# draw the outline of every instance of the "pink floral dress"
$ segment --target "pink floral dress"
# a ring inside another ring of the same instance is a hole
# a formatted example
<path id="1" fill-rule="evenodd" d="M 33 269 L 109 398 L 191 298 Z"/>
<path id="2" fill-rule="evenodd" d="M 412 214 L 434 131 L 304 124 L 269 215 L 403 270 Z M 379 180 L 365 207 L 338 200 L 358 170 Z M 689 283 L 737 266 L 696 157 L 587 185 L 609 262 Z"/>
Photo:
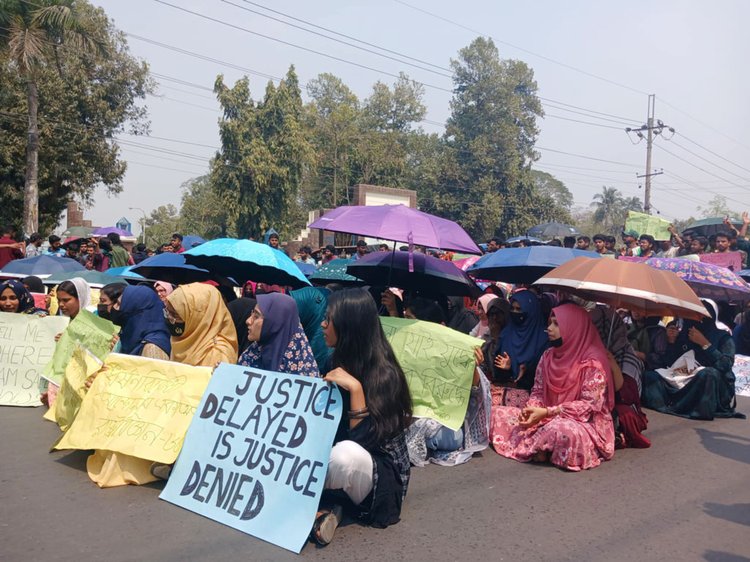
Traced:
<path id="1" fill-rule="evenodd" d="M 593 468 L 613 457 L 615 448 L 613 421 L 606 403 L 607 374 L 598 360 L 590 359 L 581 362 L 582 384 L 578 399 L 555 405 L 544 404 L 543 380 L 544 374 L 542 369 L 538 369 L 527 407 L 546 407 L 549 411 L 549 416 L 531 428 L 523 428 L 518 424 L 521 408 L 505 406 L 493 406 L 490 438 L 491 444 L 498 454 L 523 462 L 528 462 L 538 453 L 544 451 L 550 452 L 552 464 L 571 471 Z"/>

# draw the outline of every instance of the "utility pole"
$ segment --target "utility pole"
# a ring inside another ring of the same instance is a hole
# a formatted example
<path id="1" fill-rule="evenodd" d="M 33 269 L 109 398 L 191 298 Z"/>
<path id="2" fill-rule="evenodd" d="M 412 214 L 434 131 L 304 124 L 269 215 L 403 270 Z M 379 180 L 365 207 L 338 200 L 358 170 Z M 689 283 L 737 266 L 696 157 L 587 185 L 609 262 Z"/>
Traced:
<path id="1" fill-rule="evenodd" d="M 662 134 L 665 128 L 674 134 L 674 128 L 667 126 L 660 120 L 655 120 L 655 94 L 649 94 L 648 100 L 647 122 L 639 128 L 633 129 L 629 127 L 625 129 L 626 133 L 634 132 L 638 139 L 634 144 L 638 144 L 641 140 L 646 139 L 646 163 L 645 174 L 635 176 L 638 178 L 645 178 L 644 207 L 645 214 L 650 214 L 651 210 L 651 177 L 663 174 L 663 170 L 652 170 L 652 153 L 653 143 L 656 136 Z"/>

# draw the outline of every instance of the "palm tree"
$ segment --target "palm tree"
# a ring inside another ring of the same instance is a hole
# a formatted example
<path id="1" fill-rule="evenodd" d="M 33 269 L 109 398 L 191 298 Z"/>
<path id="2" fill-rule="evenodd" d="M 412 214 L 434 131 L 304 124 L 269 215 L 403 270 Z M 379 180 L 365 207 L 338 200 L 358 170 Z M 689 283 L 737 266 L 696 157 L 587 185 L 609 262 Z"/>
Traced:
<path id="1" fill-rule="evenodd" d="M 617 188 L 603 186 L 602 191 L 594 195 L 591 205 L 595 207 L 593 218 L 597 222 L 603 225 L 607 231 L 611 231 L 615 225 L 617 220 L 622 212 L 623 206 L 623 198 L 621 193 Z"/>
<path id="2" fill-rule="evenodd" d="M 0 48 L 5 49 L 26 83 L 28 126 L 28 136 L 26 150 L 26 167 L 24 191 L 23 227 L 25 234 L 29 235 L 38 229 L 38 169 L 39 139 L 38 120 L 39 100 L 37 84 L 38 73 L 47 65 L 54 64 L 61 74 L 62 70 L 57 50 L 64 45 L 79 49 L 84 52 L 102 52 L 104 43 L 95 36 L 84 17 L 79 14 L 75 0 L 0 0 Z"/>

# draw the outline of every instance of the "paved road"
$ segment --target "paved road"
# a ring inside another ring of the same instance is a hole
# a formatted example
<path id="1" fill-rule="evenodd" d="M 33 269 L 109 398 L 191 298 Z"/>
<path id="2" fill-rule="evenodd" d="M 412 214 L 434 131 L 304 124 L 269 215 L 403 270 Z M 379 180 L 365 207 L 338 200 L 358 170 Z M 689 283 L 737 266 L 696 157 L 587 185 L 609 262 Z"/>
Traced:
<path id="1" fill-rule="evenodd" d="M 415 469 L 401 523 L 383 531 L 351 524 L 340 529 L 332 545 L 322 550 L 308 543 L 300 557 L 310 560 L 584 560 L 633 561 L 666 560 L 750 561 L 750 421 L 732 419 L 699 423 L 651 412 L 648 435 L 655 445 L 649 450 L 618 451 L 614 460 L 590 471 L 572 475 L 547 466 L 522 464 L 499 457 L 491 449 L 462 467 Z M 157 499 L 161 485 L 99 490 L 85 474 L 85 452 L 46 452 L 58 434 L 54 425 L 41 419 L 42 409 L 0 408 L 0 560 L 108 560 L 300 560 L 293 554 Z M 741 399 L 739 409 L 750 414 L 750 398 Z"/>

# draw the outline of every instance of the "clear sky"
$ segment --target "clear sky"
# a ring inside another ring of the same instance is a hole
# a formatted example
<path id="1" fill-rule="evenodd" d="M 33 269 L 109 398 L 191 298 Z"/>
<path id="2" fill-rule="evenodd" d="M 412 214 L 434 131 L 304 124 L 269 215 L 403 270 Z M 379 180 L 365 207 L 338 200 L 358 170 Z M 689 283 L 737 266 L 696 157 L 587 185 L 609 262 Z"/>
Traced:
<path id="1" fill-rule="evenodd" d="M 146 212 L 171 202 L 179 207 L 182 183 L 205 172 L 218 144 L 218 105 L 210 91 L 218 73 L 231 83 L 249 71 L 253 96 L 261 97 L 269 76 L 280 77 L 294 63 L 302 85 L 324 71 L 338 75 L 362 99 L 377 80 L 391 84 L 400 70 L 424 84 L 428 123 L 419 124 L 427 132 L 441 131 L 449 112 L 451 80 L 433 66 L 437 74 L 338 43 L 247 11 L 252 10 L 286 21 L 292 21 L 259 5 L 443 68 L 479 34 L 493 37 L 503 58 L 523 59 L 534 71 L 547 116 L 540 123 L 538 167 L 566 182 L 578 205 L 586 206 L 603 185 L 618 187 L 626 196 L 644 197 L 635 176 L 645 171 L 645 142 L 633 145 L 623 129 L 626 125 L 640 126 L 646 119 L 648 93 L 656 94 L 656 117 L 678 131 L 671 141 L 657 139 L 651 166 L 666 173 L 653 179 L 652 206 L 668 219 L 686 218 L 717 194 L 724 194 L 733 210 L 750 209 L 750 78 L 746 71 L 749 40 L 750 2 L 739 0 L 678 0 L 615 2 L 594 1 L 422 0 L 307 0 L 204 0 L 168 0 L 164 2 L 270 37 L 266 38 L 193 15 L 155 0 L 95 0 L 129 37 L 131 52 L 148 62 L 159 83 L 158 96 L 147 99 L 151 122 L 151 138 L 123 137 L 122 152 L 129 165 L 122 194 L 111 198 L 98 188 L 95 205 L 85 213 L 98 225 L 110 225 L 123 215 L 137 225 L 140 212 L 127 209 L 138 206 Z M 213 63 L 157 46 L 155 41 L 218 60 Z M 375 69 L 366 69 L 273 40 L 281 40 Z M 201 89 L 174 81 L 180 80 L 205 87 Z"/>

